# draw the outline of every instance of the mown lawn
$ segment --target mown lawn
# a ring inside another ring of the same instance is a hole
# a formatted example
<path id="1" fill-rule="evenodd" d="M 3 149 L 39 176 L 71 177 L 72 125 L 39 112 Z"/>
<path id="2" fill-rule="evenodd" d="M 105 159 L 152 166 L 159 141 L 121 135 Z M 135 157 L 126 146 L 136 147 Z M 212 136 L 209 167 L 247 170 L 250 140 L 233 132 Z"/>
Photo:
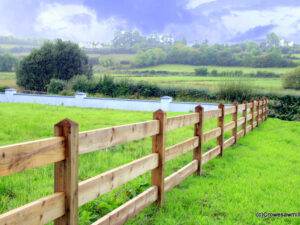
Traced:
<path id="1" fill-rule="evenodd" d="M 282 212 L 297 212 L 300 208 L 299 198 L 300 194 L 299 164 L 300 159 L 299 144 L 300 127 L 298 122 L 285 122 L 273 119 L 269 119 L 266 123 L 239 141 L 238 145 L 228 150 L 222 159 L 216 159 L 204 166 L 204 175 L 200 177 L 191 177 L 167 194 L 165 206 L 161 209 L 151 206 L 136 218 L 128 222 L 128 224 L 269 224 L 297 224 L 298 219 L 257 219 L 254 213 L 263 211 Z M 47 106 L 43 105 L 0 103 L 0 110 L 0 145 L 2 145 L 51 136 L 53 132 L 53 124 L 66 117 L 76 121 L 80 124 L 80 130 L 86 130 L 147 120 L 152 119 L 152 113 L 109 110 L 87 109 L 57 106 Z M 0 178 L 0 212 L 2 213 L 37 199 L 43 196 L 53 193 L 53 165 L 37 169 L 33 169 L 14 175 Z M 137 141 L 111 148 L 109 151 L 101 151 L 80 156 L 79 179 L 83 180 L 96 175 L 102 172 L 141 157 L 151 152 L 151 140 L 148 138 L 141 141 Z M 148 173 L 80 208 L 80 224 L 89 224 L 98 218 L 127 201 L 150 186 L 150 177 Z M 168 133 L 167 140 L 168 146 L 179 142 L 193 135 L 193 127 L 187 127 Z M 181 157 L 167 163 L 166 176 L 190 162 L 193 154 L 188 153 Z M 210 121 L 205 124 L 205 130 L 216 126 L 216 121 Z M 206 144 L 205 149 L 215 146 L 214 141 Z"/>

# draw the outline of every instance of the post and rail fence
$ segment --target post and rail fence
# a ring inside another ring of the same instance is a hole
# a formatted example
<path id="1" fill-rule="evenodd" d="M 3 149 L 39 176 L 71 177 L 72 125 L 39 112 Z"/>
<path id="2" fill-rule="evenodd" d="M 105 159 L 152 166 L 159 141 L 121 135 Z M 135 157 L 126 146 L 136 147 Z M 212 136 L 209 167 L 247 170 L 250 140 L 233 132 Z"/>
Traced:
<path id="1" fill-rule="evenodd" d="M 166 113 L 161 110 L 154 112 L 153 120 L 132 124 L 79 132 L 78 124 L 70 120 L 66 119 L 54 125 L 54 133 L 55 137 L 0 147 L 0 176 L 6 176 L 23 171 L 27 169 L 39 167 L 54 163 L 54 193 L 50 195 L 0 215 L 0 225 L 45 224 L 54 221 L 54 225 L 78 225 L 78 208 L 83 205 L 148 172 L 152 170 L 152 186 L 132 199 L 93 223 L 95 225 L 122 224 L 146 207 L 155 202 L 160 206 L 165 202 L 164 193 L 170 190 L 192 174 L 201 175 L 201 169 L 204 164 L 217 156 L 222 156 L 225 149 L 234 144 L 242 137 L 266 120 L 268 113 L 268 99 L 259 99 L 248 103 L 244 101 L 242 104 L 234 103 L 230 108 L 220 104 L 217 110 L 204 111 L 203 106 L 197 106 L 194 113 L 167 118 Z M 78 183 L 78 161 L 79 155 L 152 136 L 152 153 L 146 156 Z M 165 146 L 166 132 L 189 125 L 194 125 L 194 137 L 169 147 Z M 181 169 L 167 177 L 164 176 L 164 167 L 165 163 L 189 151 L 193 151 L 193 160 Z M 203 131 L 203 121 L 217 117 L 217 128 L 207 132 Z M 203 153 L 203 143 L 216 138 L 217 146 Z M 224 141 L 225 131 L 232 131 L 232 136 Z M 232 115 L 232 121 L 224 123 L 225 115 Z"/>

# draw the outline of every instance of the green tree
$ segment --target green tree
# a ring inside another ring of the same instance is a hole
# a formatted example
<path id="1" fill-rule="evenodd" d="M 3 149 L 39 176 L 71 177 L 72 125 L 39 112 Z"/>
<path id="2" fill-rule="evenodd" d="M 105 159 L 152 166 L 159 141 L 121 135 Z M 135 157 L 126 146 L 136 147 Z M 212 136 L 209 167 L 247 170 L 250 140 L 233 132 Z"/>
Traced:
<path id="1" fill-rule="evenodd" d="M 166 58 L 166 53 L 160 48 L 153 48 L 155 49 L 150 49 L 146 51 L 141 51 L 143 52 L 138 53 L 135 59 L 135 64 L 138 66 L 148 66 L 157 65 L 165 62 Z"/>
<path id="2" fill-rule="evenodd" d="M 40 49 L 36 49 L 32 51 L 30 55 L 26 56 L 21 62 L 17 70 L 17 84 L 22 87 L 29 90 L 46 91 L 47 86 L 52 78 L 63 80 L 68 80 L 76 75 L 86 75 L 90 77 L 92 74 L 91 66 L 88 63 L 88 58 L 84 52 L 80 49 L 78 45 L 70 42 L 65 42 L 61 40 L 57 40 L 57 41 L 45 43 Z"/>
<path id="3" fill-rule="evenodd" d="M 11 55 L 9 54 L 3 54 L 5 55 L 0 55 L 0 71 L 4 71 L 9 72 L 14 70 L 16 66 L 17 62 L 17 59 Z"/>

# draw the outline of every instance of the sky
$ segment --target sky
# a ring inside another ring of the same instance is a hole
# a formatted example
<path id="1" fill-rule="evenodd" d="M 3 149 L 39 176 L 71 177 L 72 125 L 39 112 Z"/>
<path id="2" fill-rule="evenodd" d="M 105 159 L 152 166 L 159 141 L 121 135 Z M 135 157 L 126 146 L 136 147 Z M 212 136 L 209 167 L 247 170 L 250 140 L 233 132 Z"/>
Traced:
<path id="1" fill-rule="evenodd" d="M 50 0 L 0 0 L 0 35 L 11 35 L 19 37 L 40 38 L 60 38 L 80 42 L 110 42 L 117 30 L 137 30 L 145 35 L 156 33 L 172 35 L 179 39 L 184 38 L 189 42 L 193 42 L 207 40 L 211 43 L 241 42 L 247 40 L 261 40 L 269 33 L 273 32 L 290 41 L 300 42 L 300 0 L 294 0 Z"/>

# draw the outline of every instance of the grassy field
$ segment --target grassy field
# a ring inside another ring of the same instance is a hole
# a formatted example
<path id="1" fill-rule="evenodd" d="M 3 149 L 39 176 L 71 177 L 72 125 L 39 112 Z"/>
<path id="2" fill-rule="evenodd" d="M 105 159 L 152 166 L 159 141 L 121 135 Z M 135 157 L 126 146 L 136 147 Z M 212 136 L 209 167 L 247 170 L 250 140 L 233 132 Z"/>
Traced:
<path id="1" fill-rule="evenodd" d="M 255 73 L 258 71 L 269 71 L 275 73 L 282 74 L 287 72 L 293 69 L 294 68 L 262 68 L 242 67 L 233 67 L 213 66 L 204 66 L 207 67 L 209 72 L 213 70 L 217 70 L 218 72 L 227 71 L 237 71 L 235 70 L 243 71 L 243 73 Z M 151 70 L 158 71 L 178 72 L 182 72 L 193 73 L 195 70 L 195 68 L 199 68 L 199 66 L 186 65 L 176 64 L 163 64 L 165 65 L 161 65 L 148 67 L 137 69 L 134 70 L 143 71 Z"/>
<path id="2" fill-rule="evenodd" d="M 204 166 L 204 173 L 202 177 L 190 177 L 179 186 L 167 194 L 165 207 L 159 209 L 154 206 L 148 208 L 136 218 L 128 222 L 128 224 L 245 224 L 299 224 L 299 219 L 286 218 L 282 219 L 260 219 L 255 216 L 255 212 L 299 212 L 300 204 L 297 198 L 300 194 L 299 165 L 300 161 L 299 142 L 300 128 L 299 123 L 270 119 L 246 137 L 241 139 L 237 145 L 225 152 L 225 156 L 221 159 L 216 159 Z M 86 130 L 147 120 L 152 118 L 152 113 L 77 108 L 57 106 L 50 106 L 27 104 L 0 103 L 1 128 L 0 133 L 0 145 L 51 136 L 53 132 L 53 124 L 66 117 L 80 123 L 80 130 Z M 53 192 L 53 165 L 38 169 L 33 169 L 14 175 L 0 178 L 0 212 L 4 212 L 12 208 L 17 207 Z M 112 148 L 108 151 L 103 151 L 82 155 L 80 159 L 79 178 L 83 180 L 147 154 L 151 153 L 151 139 L 147 139 Z M 146 174 L 116 190 L 80 208 L 80 225 L 89 224 L 150 186 L 150 176 Z M 167 140 L 168 146 L 179 142 L 193 135 L 193 127 L 187 127 L 168 133 Z M 166 176 L 189 162 L 193 156 L 190 152 L 177 159 L 167 163 Z M 216 126 L 216 121 L 205 122 L 205 130 L 210 129 Z M 205 145 L 205 149 L 212 148 L 215 144 L 213 140 Z M 176 114 L 170 112 L 171 116 Z M 226 132 L 226 137 L 230 136 Z"/>
<path id="3" fill-rule="evenodd" d="M 17 87 L 16 80 L 16 78 L 15 73 L 11 72 L 0 72 L 0 88 L 1 86 L 10 87 Z"/>
<path id="4" fill-rule="evenodd" d="M 137 75 L 115 74 L 110 74 L 118 79 L 123 79 L 127 77 L 135 81 L 144 81 L 155 84 L 161 86 L 166 86 L 186 88 L 194 88 L 207 89 L 211 91 L 215 91 L 218 90 L 219 86 L 224 84 L 226 82 L 234 81 L 238 78 L 232 77 L 212 77 L 206 76 L 208 77 L 198 76 L 141 76 Z M 254 89 L 258 89 L 264 92 L 268 92 L 284 94 L 290 94 L 299 95 L 300 91 L 289 89 L 283 89 L 282 82 L 281 78 L 240 78 L 241 81 L 245 81 L 246 83 L 251 85 Z M 100 74 L 95 74 L 95 76 L 100 76 Z"/>

